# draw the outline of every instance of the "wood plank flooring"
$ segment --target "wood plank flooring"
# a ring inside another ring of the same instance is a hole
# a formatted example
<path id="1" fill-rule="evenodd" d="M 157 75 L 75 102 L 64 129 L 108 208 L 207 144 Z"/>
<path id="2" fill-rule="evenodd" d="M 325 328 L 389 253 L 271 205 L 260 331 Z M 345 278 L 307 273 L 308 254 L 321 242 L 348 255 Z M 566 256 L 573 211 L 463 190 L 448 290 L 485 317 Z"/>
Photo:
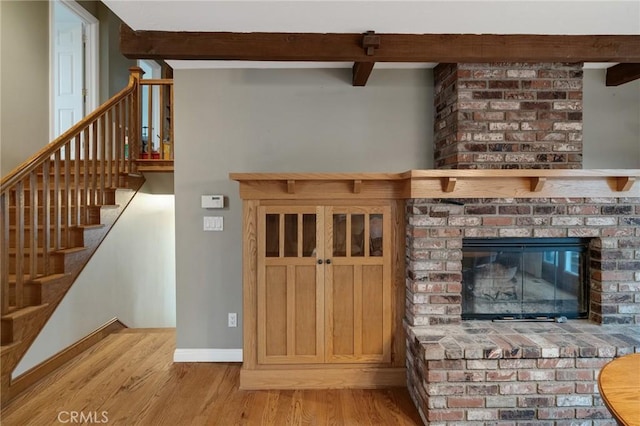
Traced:
<path id="1" fill-rule="evenodd" d="M 242 391 L 238 390 L 240 363 L 173 363 L 172 358 L 175 347 L 175 334 L 173 330 L 124 330 L 111 335 L 58 370 L 12 401 L 1 413 L 0 419 L 3 426 L 73 424 L 71 416 L 75 415 L 76 423 L 90 424 L 129 425 L 398 425 L 422 425 L 420 419 L 406 389 L 360 390 Z"/>

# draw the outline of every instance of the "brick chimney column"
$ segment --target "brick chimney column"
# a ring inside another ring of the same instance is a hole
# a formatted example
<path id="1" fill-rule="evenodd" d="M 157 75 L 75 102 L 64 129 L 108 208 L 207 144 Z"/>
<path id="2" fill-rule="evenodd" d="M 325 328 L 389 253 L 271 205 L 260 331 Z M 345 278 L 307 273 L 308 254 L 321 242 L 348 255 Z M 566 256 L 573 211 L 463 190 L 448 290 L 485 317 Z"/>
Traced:
<path id="1" fill-rule="evenodd" d="M 484 64 L 440 64 L 434 70 L 435 91 L 434 150 L 435 167 L 441 169 L 509 169 L 516 168 L 577 169 L 582 168 L 582 64 L 542 63 L 529 64 L 523 63 L 488 63 Z"/>

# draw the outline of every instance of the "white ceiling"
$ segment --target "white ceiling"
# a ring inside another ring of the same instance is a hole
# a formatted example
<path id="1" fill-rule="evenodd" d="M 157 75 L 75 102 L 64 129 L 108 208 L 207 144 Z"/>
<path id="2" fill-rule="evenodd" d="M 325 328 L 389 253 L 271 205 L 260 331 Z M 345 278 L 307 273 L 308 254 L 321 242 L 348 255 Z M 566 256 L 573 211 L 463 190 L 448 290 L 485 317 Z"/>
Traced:
<path id="1" fill-rule="evenodd" d="M 640 0 L 604 0 L 594 1 L 572 0 L 530 0 L 526 1 L 508 0 L 411 0 L 347 0 L 333 1 L 311 0 L 195 0 L 101 0 L 134 30 L 264 32 L 361 33 L 371 29 L 379 33 L 408 33 L 517 34 L 640 35 Z M 247 67 L 340 67 L 353 65 L 338 63 L 277 64 L 260 62 L 192 61 L 169 61 L 174 68 Z M 384 64 L 388 67 L 411 67 L 411 64 Z M 605 64 L 591 64 L 591 67 L 601 67 Z"/>

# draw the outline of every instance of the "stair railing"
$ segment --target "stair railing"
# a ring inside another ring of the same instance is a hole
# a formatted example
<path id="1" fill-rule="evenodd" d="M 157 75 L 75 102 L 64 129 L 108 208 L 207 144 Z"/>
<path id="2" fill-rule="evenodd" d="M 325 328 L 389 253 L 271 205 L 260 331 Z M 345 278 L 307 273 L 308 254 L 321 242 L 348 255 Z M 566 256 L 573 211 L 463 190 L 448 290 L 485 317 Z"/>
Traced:
<path id="1" fill-rule="evenodd" d="M 25 283 L 38 277 L 59 273 L 62 269 L 55 256 L 56 251 L 72 247 L 73 227 L 99 223 L 99 209 L 102 204 L 115 204 L 115 188 L 121 184 L 124 176 L 137 173 L 137 162 L 141 152 L 141 68 L 130 68 L 129 85 L 3 178 L 0 183 L 0 282 L 0 309 L 2 315 L 29 305 L 25 293 Z M 162 88 L 168 87 L 171 101 L 173 85 L 171 81 L 157 80 Z M 170 142 L 172 159 L 173 133 L 170 126 L 166 141 Z"/>
<path id="2" fill-rule="evenodd" d="M 141 105 L 142 110 L 141 123 L 147 123 L 142 129 L 141 138 L 142 142 L 139 159 L 162 160 L 173 160 L 173 79 L 142 79 L 140 82 L 140 96 L 141 102 L 147 102 Z"/>

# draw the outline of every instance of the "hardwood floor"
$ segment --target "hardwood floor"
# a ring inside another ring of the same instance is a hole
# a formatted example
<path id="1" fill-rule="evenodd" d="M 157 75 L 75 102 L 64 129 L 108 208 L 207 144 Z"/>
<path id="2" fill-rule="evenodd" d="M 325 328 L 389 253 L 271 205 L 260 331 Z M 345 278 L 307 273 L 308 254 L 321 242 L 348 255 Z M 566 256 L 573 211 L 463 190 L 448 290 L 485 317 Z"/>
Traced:
<path id="1" fill-rule="evenodd" d="M 354 425 L 422 425 L 420 419 L 406 389 L 364 390 L 238 391 L 240 363 L 173 363 L 172 358 L 175 347 L 175 334 L 173 330 L 127 330 L 111 335 L 12 401 L 1 413 L 1 423 L 5 426 L 72 424 L 84 420 L 83 424 L 99 423 L 113 425 Z"/>

